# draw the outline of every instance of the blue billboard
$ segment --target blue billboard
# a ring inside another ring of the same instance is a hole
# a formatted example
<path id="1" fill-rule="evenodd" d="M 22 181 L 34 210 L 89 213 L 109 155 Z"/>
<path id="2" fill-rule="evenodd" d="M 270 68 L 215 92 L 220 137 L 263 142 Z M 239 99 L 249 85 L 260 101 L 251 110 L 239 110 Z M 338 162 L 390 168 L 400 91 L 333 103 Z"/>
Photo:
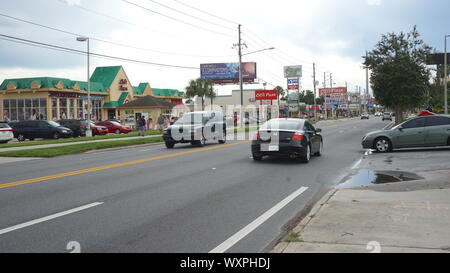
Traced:
<path id="1" fill-rule="evenodd" d="M 225 83 L 235 83 L 239 82 L 239 63 L 213 63 L 211 64 L 201 64 L 200 68 L 201 74 L 201 78 L 205 79 L 209 79 L 216 83 L 222 84 Z M 256 62 L 246 62 L 242 64 L 242 70 L 243 80 L 246 82 L 253 82 L 256 78 Z"/>

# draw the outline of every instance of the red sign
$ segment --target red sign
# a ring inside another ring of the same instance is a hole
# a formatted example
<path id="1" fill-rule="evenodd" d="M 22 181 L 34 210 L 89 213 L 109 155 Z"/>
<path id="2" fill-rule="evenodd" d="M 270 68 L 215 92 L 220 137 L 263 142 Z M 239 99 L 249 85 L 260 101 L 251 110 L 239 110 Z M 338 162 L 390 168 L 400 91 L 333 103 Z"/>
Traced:
<path id="1" fill-rule="evenodd" d="M 276 100 L 278 97 L 278 90 L 256 90 L 255 93 L 255 99 L 258 100 Z"/>
<path id="2" fill-rule="evenodd" d="M 347 94 L 347 88 L 345 87 L 335 87 L 337 88 L 332 88 L 332 90 L 329 88 L 320 88 L 319 91 L 319 96 L 334 97 L 338 97 L 343 96 Z"/>

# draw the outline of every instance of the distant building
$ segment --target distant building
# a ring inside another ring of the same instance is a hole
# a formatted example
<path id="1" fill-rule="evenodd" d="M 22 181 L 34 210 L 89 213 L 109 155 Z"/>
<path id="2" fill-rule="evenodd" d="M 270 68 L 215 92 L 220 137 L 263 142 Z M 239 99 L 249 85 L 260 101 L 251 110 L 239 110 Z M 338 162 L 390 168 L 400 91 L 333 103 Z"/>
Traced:
<path id="1" fill-rule="evenodd" d="M 72 118 L 79 119 L 86 119 L 88 115 L 88 101 L 87 82 L 71 80 L 67 78 L 39 77 L 31 78 L 5 79 L 0 86 L 0 120 L 8 119 L 12 121 L 34 119 L 55 120 Z M 129 108 L 122 110 L 118 107 L 146 96 L 153 96 L 174 105 L 183 104 L 184 93 L 173 89 L 162 89 L 152 88 L 149 83 L 141 83 L 137 86 L 132 86 L 129 79 L 122 66 L 96 67 L 90 79 L 90 85 L 92 108 L 91 118 L 95 120 L 118 119 L 124 119 L 131 116 L 135 117 L 135 111 Z M 159 111 L 153 110 L 153 114 L 169 113 L 170 109 L 162 106 Z"/>

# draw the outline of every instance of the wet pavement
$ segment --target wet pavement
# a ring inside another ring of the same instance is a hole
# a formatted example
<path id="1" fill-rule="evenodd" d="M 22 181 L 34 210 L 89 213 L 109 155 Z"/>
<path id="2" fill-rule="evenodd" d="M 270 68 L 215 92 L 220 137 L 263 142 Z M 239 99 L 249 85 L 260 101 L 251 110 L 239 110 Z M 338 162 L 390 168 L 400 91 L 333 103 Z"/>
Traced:
<path id="1" fill-rule="evenodd" d="M 359 170 L 357 173 L 345 178 L 340 184 L 335 187 L 335 189 L 342 189 L 349 188 L 362 187 L 375 184 L 382 184 L 399 182 L 406 181 L 420 180 L 424 178 L 416 174 L 408 172 L 394 171 L 385 171 L 363 170 Z"/>

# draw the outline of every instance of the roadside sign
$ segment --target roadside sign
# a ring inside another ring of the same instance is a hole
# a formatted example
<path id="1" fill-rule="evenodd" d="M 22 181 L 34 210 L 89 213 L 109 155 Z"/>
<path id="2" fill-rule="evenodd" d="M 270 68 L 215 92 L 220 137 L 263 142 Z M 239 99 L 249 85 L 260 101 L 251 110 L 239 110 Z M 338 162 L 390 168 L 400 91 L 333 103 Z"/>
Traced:
<path id="1" fill-rule="evenodd" d="M 278 97 L 278 90 L 256 90 L 255 93 L 255 100 L 276 100 Z"/>

